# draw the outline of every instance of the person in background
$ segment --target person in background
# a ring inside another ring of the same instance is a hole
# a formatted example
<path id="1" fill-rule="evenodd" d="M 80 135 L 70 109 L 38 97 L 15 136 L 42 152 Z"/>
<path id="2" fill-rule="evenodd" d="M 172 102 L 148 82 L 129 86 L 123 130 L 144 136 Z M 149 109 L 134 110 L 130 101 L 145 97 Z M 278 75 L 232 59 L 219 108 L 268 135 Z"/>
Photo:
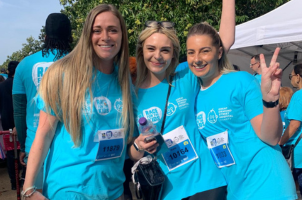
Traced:
<path id="1" fill-rule="evenodd" d="M 71 51 L 71 42 L 72 42 L 70 21 L 66 15 L 59 13 L 52 13 L 46 18 L 45 29 L 46 34 L 42 50 L 36 53 L 26 57 L 20 62 L 15 74 L 12 95 L 13 93 L 14 113 L 15 122 L 21 147 L 20 154 L 20 163 L 25 166 L 27 163 L 28 157 L 37 129 L 39 122 L 39 110 L 33 99 L 36 94 L 43 75 L 53 62 L 63 57 Z M 40 170 L 36 179 L 35 186 L 40 190 L 42 189 L 43 177 L 43 170 Z"/>
<path id="2" fill-rule="evenodd" d="M 302 90 L 302 64 L 296 64 L 294 68 L 289 76 L 289 78 L 293 87 L 299 89 L 293 95 L 288 106 L 284 115 L 285 121 L 285 130 L 283 135 L 279 143 L 281 145 L 294 145 L 302 133 Z M 298 181 L 300 193 L 302 194 L 302 140 L 295 146 L 293 156 L 293 173 L 294 179 Z"/>
<path id="3" fill-rule="evenodd" d="M 8 76 L 5 69 L 1 69 L 1 71 L 0 75 L 4 77 L 5 80 L 6 78 L 7 80 Z"/>
<path id="4" fill-rule="evenodd" d="M 281 118 L 283 126 L 283 133 L 285 130 L 285 117 L 284 119 L 285 112 L 289 104 L 293 94 L 293 90 L 289 87 L 281 87 L 280 90 L 280 94 L 279 101 L 280 107 L 279 105 L 280 110 Z"/>
<path id="5" fill-rule="evenodd" d="M 129 59 L 129 63 L 131 78 L 133 84 L 135 84 L 135 83 L 137 76 L 137 67 L 136 58 L 134 57 L 130 57 Z"/>
<path id="6" fill-rule="evenodd" d="M 237 71 L 241 71 L 239 67 L 239 66 L 233 64 L 234 70 Z"/>
<path id="7" fill-rule="evenodd" d="M 260 84 L 261 84 L 261 80 L 262 70 L 260 66 L 260 55 L 258 54 L 253 56 L 252 55 L 250 63 L 250 67 L 254 72 L 254 76 L 258 82 Z"/>
<path id="8" fill-rule="evenodd" d="M 0 111 L 1 119 L 3 130 L 8 131 L 6 130 L 12 129 L 13 131 L 13 135 L 17 136 L 16 135 L 16 132 L 14 119 L 13 116 L 13 106 L 12 93 L 13 81 L 15 73 L 15 71 L 19 63 L 20 62 L 14 61 L 10 61 L 8 65 L 8 77 L 4 82 L 0 83 Z M 7 168 L 11 183 L 11 188 L 12 190 L 16 190 L 16 178 L 15 174 L 14 155 L 14 150 L 10 150 L 8 151 L 7 152 Z"/>

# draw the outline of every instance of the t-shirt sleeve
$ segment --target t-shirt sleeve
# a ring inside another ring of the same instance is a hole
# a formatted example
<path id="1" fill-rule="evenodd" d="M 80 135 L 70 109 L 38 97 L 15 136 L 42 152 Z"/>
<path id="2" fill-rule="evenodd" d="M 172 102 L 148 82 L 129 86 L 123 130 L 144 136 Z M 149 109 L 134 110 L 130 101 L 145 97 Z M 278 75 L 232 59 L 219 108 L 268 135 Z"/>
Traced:
<path id="1" fill-rule="evenodd" d="M 200 89 L 200 83 L 198 79 L 190 69 L 187 62 L 183 62 L 185 63 L 181 63 L 180 65 L 184 65 L 187 67 L 183 67 L 183 69 L 177 72 L 179 75 L 180 79 L 181 79 L 185 80 L 181 82 L 181 84 L 185 84 L 187 89 L 192 88 L 194 92 L 194 95 L 198 95 L 197 94 Z"/>
<path id="2" fill-rule="evenodd" d="M 302 93 L 298 91 L 293 97 L 291 101 L 290 102 L 291 105 L 287 108 L 289 108 L 287 113 L 287 117 L 289 120 L 293 120 L 302 121 Z"/>
<path id="3" fill-rule="evenodd" d="M 188 68 L 188 63 L 187 62 L 183 62 L 179 64 L 176 68 L 175 72 L 178 72 L 183 70 L 187 68 Z"/>
<path id="4" fill-rule="evenodd" d="M 48 111 L 46 108 L 44 101 L 40 95 L 38 94 L 35 98 L 34 96 L 34 100 L 38 109 L 44 111 L 44 112 L 49 114 L 55 116 L 55 114 L 53 110 L 51 108 L 48 113 L 47 111 Z"/>
<path id="5" fill-rule="evenodd" d="M 23 84 L 22 70 L 25 64 L 25 61 L 21 61 L 16 69 L 15 76 L 14 74 L 13 87 L 12 93 L 13 95 L 16 94 L 26 94 L 25 88 Z"/>
<path id="6" fill-rule="evenodd" d="M 244 104 L 245 114 L 249 120 L 250 120 L 258 115 L 262 114 L 263 113 L 262 96 L 260 86 L 256 79 L 252 76 L 250 75 L 247 77 L 243 77 L 241 78 L 245 78 L 247 84 L 243 84 L 243 87 L 246 87 L 246 89 L 242 88 L 244 92 L 244 97 L 243 95 L 244 100 Z"/>

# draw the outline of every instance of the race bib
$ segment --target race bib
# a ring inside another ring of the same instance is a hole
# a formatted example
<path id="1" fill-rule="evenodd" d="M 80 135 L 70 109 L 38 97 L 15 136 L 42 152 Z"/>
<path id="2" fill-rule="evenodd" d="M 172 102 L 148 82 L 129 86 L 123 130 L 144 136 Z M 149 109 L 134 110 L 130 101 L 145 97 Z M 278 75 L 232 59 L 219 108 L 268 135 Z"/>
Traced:
<path id="1" fill-rule="evenodd" d="M 181 126 L 164 135 L 163 136 L 167 145 L 169 149 L 170 150 L 162 154 L 164 160 L 169 170 L 169 171 L 173 170 L 178 167 L 197 159 L 198 159 L 198 156 L 183 126 Z"/>
<path id="2" fill-rule="evenodd" d="M 99 145 L 96 157 L 96 161 L 111 159 L 120 157 L 122 155 L 124 148 L 124 140 L 125 136 L 124 133 L 124 129 L 113 129 L 111 130 L 99 130 L 96 135 L 94 139 L 94 141 L 99 143 Z"/>
<path id="3" fill-rule="evenodd" d="M 233 165 L 235 164 L 235 161 L 230 150 L 228 146 L 228 132 L 226 131 L 209 137 L 207 137 L 207 145 L 210 150 L 211 155 L 214 161 L 218 168 L 220 168 Z"/>

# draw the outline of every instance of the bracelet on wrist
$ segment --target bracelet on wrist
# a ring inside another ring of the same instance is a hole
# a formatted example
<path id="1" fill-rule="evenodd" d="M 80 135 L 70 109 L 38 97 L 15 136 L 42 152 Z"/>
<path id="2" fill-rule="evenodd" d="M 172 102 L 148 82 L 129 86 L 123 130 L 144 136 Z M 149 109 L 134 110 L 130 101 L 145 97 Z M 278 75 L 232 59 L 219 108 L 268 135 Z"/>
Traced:
<path id="1" fill-rule="evenodd" d="M 31 197 L 37 190 L 38 189 L 34 186 L 30 186 L 32 187 L 29 187 L 21 192 L 21 194 L 23 198 L 23 199 Z M 25 194 L 29 191 L 32 190 L 29 194 Z"/>
<path id="2" fill-rule="evenodd" d="M 263 106 L 267 108 L 272 108 L 276 107 L 279 103 L 279 99 L 274 102 L 268 102 L 264 100 L 262 100 L 263 102 Z"/>
<path id="3" fill-rule="evenodd" d="M 136 151 L 141 152 L 145 151 L 144 150 L 139 148 L 139 147 L 134 140 L 133 145 L 136 150 Z"/>

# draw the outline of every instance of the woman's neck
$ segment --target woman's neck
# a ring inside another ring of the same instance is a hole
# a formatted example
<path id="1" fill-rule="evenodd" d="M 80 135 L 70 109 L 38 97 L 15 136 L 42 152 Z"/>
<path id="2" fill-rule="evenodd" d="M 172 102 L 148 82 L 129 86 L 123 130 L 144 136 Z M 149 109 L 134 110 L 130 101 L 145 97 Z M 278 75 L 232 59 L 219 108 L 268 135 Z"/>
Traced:
<path id="1" fill-rule="evenodd" d="M 95 66 L 96 66 L 96 69 L 105 74 L 109 74 L 113 73 L 114 69 L 114 65 L 113 60 L 107 61 L 102 61 L 104 60 L 100 61 L 100 59 Z"/>
<path id="2" fill-rule="evenodd" d="M 141 85 L 140 88 L 145 89 L 153 87 L 157 85 L 162 82 L 165 78 L 165 73 L 161 74 L 155 74 L 149 71 L 146 77 L 146 78 Z"/>
<path id="3" fill-rule="evenodd" d="M 202 82 L 202 88 L 205 89 L 210 87 L 211 86 L 221 77 L 222 73 L 221 73 L 218 71 L 216 71 L 214 75 L 207 78 L 208 77 L 204 78 L 201 78 Z"/>

